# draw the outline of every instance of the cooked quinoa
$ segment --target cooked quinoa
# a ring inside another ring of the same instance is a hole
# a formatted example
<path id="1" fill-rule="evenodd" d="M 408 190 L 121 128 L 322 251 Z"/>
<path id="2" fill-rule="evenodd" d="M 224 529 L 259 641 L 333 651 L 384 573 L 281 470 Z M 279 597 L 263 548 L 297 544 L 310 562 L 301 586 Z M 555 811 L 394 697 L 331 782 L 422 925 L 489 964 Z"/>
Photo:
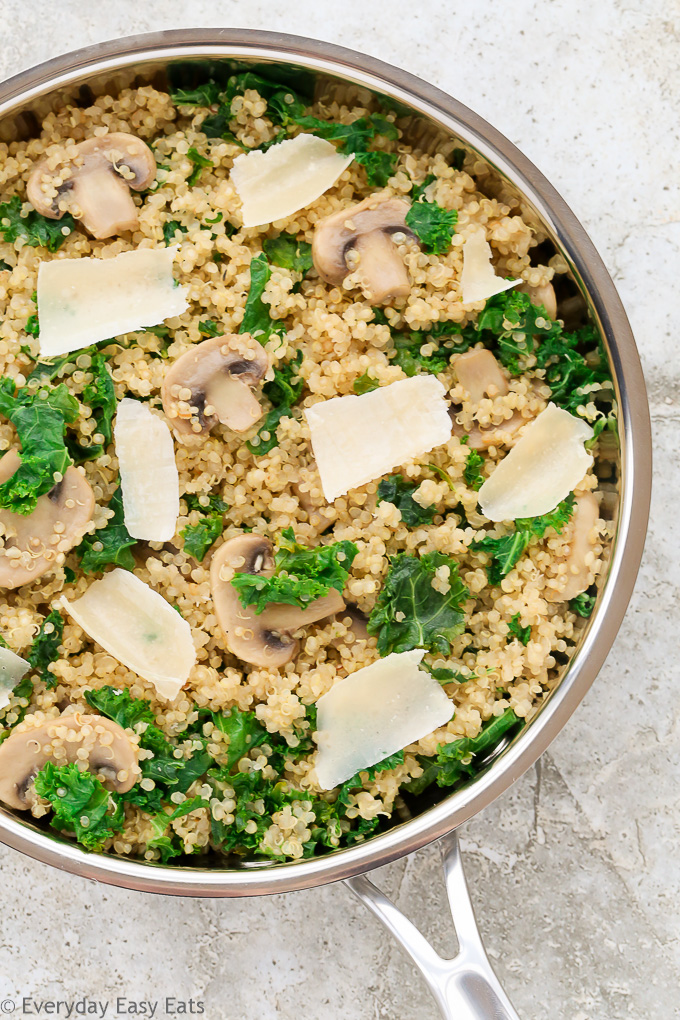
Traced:
<path id="1" fill-rule="evenodd" d="M 97 241 L 78 223 L 64 222 L 58 251 L 3 237 L 0 205 L 0 376 L 20 388 L 64 385 L 78 402 L 78 419 L 69 425 L 70 449 L 102 448 L 98 456 L 74 458 L 93 491 L 95 507 L 82 545 L 54 554 L 50 569 L 31 583 L 0 592 L 0 632 L 8 647 L 31 663 L 30 684 L 19 684 L 0 718 L 4 737 L 52 724 L 47 740 L 49 761 L 63 766 L 70 732 L 61 714 L 95 714 L 105 703 L 92 694 L 110 688 L 147 704 L 125 730 L 139 757 L 132 795 L 109 794 L 110 832 L 84 845 L 152 861 L 213 850 L 295 859 L 349 844 L 414 811 L 427 781 L 447 786 L 442 748 L 455 743 L 453 787 L 480 766 L 488 748 L 473 742 L 500 718 L 516 729 L 536 713 L 576 647 L 589 595 L 561 601 L 544 597 L 567 577 L 573 532 L 573 499 L 561 524 L 533 533 L 508 571 L 494 571 L 492 552 L 474 543 L 513 534 L 513 523 L 493 524 L 478 509 L 478 488 L 517 441 L 516 425 L 532 422 L 554 396 L 549 367 L 540 367 L 529 347 L 513 366 L 500 355 L 508 391 L 474 401 L 457 377 L 456 356 L 486 342 L 487 333 L 468 338 L 485 305 L 462 306 L 460 285 L 465 241 L 481 226 L 491 247 L 496 275 L 522 281 L 533 300 L 547 305 L 568 268 L 559 255 L 538 256 L 546 239 L 506 193 L 492 193 L 487 166 L 447 142 L 428 152 L 375 131 L 371 148 L 394 155 L 384 187 L 369 184 L 365 164 L 355 160 L 319 199 L 287 219 L 262 227 L 242 228 L 241 203 L 229 176 L 233 161 L 244 151 L 274 141 L 281 129 L 265 95 L 250 87 L 235 91 L 222 137 L 207 137 L 200 127 L 218 108 L 176 103 L 170 94 L 145 86 L 98 98 L 87 109 L 67 104 L 47 116 L 37 138 L 0 145 L 0 202 L 26 201 L 26 183 L 37 162 L 47 159 L 58 185 L 64 159 L 83 140 L 121 131 L 149 143 L 157 162 L 156 182 L 134 197 L 140 225 L 120 235 Z M 114 564 L 86 573 L 82 551 L 107 529 L 120 474 L 114 445 L 101 431 L 101 409 L 90 405 L 96 359 L 103 355 L 118 398 L 135 397 L 167 422 L 161 399 L 162 382 L 175 361 L 209 336 L 238 334 L 251 288 L 251 260 L 263 253 L 263 243 L 284 234 L 311 245 L 319 222 L 379 191 L 408 202 L 431 175 L 424 198 L 458 218 L 445 252 L 434 253 L 405 233 L 393 237 L 412 284 L 406 299 L 376 309 L 362 291 L 359 272 L 350 272 L 339 286 L 325 283 L 312 267 L 304 272 L 273 263 L 261 298 L 277 328 L 263 343 L 268 360 L 262 408 L 268 413 L 267 384 L 292 363 L 300 398 L 268 433 L 260 419 L 244 434 L 218 424 L 210 432 L 173 434 L 181 497 L 175 537 L 168 543 L 129 541 L 136 576 L 176 608 L 191 629 L 197 660 L 179 696 L 169 702 L 149 683 L 94 643 L 57 602 L 76 600 Z M 452 720 L 406 749 L 385 767 L 362 772 L 343 792 L 321 790 L 315 772 L 314 705 L 336 682 L 379 659 L 378 634 L 369 622 L 396 556 L 424 557 L 434 553 L 431 588 L 446 597 L 456 572 L 465 589 L 463 625 L 451 640 L 426 648 L 425 661 L 456 707 Z M 297 655 L 276 669 L 247 663 L 231 653 L 214 609 L 209 563 L 224 543 L 245 533 L 263 536 L 278 550 L 286 528 L 305 549 L 346 541 L 357 546 L 343 593 L 346 609 L 299 629 Z M 99 257 L 176 243 L 175 278 L 186 289 L 190 310 L 154 329 L 135 332 L 70 355 L 47 382 L 28 381 L 40 358 L 35 296 L 39 263 L 55 258 Z M 427 370 L 430 357 L 455 415 L 454 435 L 434 450 L 327 504 L 314 461 L 304 409 L 326 399 L 384 386 Z M 170 744 L 172 761 L 210 760 L 188 785 L 149 777 L 154 726 Z M 581 591 L 592 593 L 612 534 L 603 513 L 589 531 Z M 68 792 L 58 782 L 50 797 L 39 783 L 27 805 L 32 815 L 69 831 L 54 804 Z M 330 100 L 306 112 L 331 124 L 348 125 L 377 111 Z M 608 383 L 598 380 L 569 405 L 592 424 L 602 419 Z M 595 465 L 574 489 L 574 499 L 601 490 L 598 454 L 606 433 L 594 445 Z M 18 448 L 16 426 L 1 416 L 0 451 Z M 211 526 L 205 556 L 187 550 L 187 536 Z M 378 485 L 398 475 L 407 502 L 390 501 Z M 495 438 L 471 458 L 470 432 L 492 429 Z M 395 355 L 400 339 L 418 331 L 411 360 Z M 54 631 L 64 628 L 53 654 L 34 655 Z M 77 762 L 86 771 L 93 730 L 87 729 Z M 537 317 L 537 331 L 551 323 L 545 309 Z M 528 340 L 505 322 L 510 341 Z M 238 760 L 228 753 L 245 734 Z M 390 124 L 405 127 L 392 112 L 383 113 Z"/>

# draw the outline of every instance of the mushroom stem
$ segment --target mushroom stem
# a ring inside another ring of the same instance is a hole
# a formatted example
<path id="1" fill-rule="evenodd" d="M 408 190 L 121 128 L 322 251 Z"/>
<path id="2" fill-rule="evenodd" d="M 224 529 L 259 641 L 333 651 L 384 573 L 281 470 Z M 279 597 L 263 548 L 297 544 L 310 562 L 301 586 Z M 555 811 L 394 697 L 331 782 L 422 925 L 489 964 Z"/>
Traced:
<path id="1" fill-rule="evenodd" d="M 359 274 L 364 292 L 369 300 L 381 305 L 388 301 L 407 297 L 412 286 L 406 268 L 392 238 L 381 230 L 374 230 L 369 234 L 364 234 L 356 238 L 355 249 L 359 257 Z"/>
<path id="2" fill-rule="evenodd" d="M 126 231 L 135 229 L 139 224 L 137 209 L 131 195 L 129 187 L 123 178 L 107 169 L 102 168 L 74 177 L 71 192 L 71 201 L 74 207 L 74 214 L 88 231 L 97 239 L 104 239 Z"/>

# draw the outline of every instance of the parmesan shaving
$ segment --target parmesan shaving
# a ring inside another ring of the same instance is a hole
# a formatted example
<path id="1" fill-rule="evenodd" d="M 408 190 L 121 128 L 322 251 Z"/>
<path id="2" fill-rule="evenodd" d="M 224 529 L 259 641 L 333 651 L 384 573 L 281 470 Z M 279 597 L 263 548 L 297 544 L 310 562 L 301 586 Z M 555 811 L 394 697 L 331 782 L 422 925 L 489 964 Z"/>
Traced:
<path id="1" fill-rule="evenodd" d="M 348 395 L 319 402 L 305 411 L 310 430 L 312 446 L 326 500 L 330 502 L 353 489 L 377 478 L 409 460 L 419 457 L 448 441 L 452 432 L 452 424 L 445 398 L 445 387 L 432 375 L 418 375 L 380 388 L 360 396 Z"/>
<path id="2" fill-rule="evenodd" d="M 399 653 L 393 653 L 353 673 L 336 683 L 334 687 L 318 700 L 316 773 L 320 788 L 327 790 L 333 789 L 361 770 L 369 767 L 420 739 L 448 722 L 453 716 L 454 706 L 437 681 L 418 666 L 424 655 L 423 649 Z"/>
<path id="3" fill-rule="evenodd" d="M 162 698 L 173 700 L 187 680 L 196 658 L 190 626 L 163 597 L 129 571 L 117 567 L 98 581 L 93 582 L 82 597 L 72 602 L 64 597 L 59 601 L 66 611 L 94 641 L 131 670 L 151 683 Z"/>
<path id="4" fill-rule="evenodd" d="M 519 280 L 509 281 L 496 276 L 491 260 L 492 254 L 491 248 L 486 240 L 484 231 L 480 229 L 475 231 L 466 241 L 463 246 L 463 267 L 461 277 L 462 304 L 468 305 L 482 302 L 519 284 Z"/>
<path id="5" fill-rule="evenodd" d="M 238 156 L 234 161 L 230 177 L 242 202 L 243 225 L 247 228 L 267 224 L 284 219 L 311 204 L 331 187 L 354 158 L 352 154 L 346 156 L 340 155 L 331 143 L 313 135 L 303 133 L 274 145 L 264 152 L 254 151 Z"/>
<path id="6" fill-rule="evenodd" d="M 159 249 L 141 248 L 104 259 L 95 258 L 55 259 L 40 262 L 38 273 L 37 298 L 40 327 L 39 340 L 41 357 L 55 357 L 145 327 L 156 325 L 171 317 L 181 315 L 188 307 L 184 289 L 176 285 L 172 273 L 173 260 L 178 246 Z"/>
<path id="7" fill-rule="evenodd" d="M 9 649 L 0 646 L 0 709 L 4 709 L 9 703 L 12 692 L 22 678 L 31 668 L 31 664 Z"/>
<path id="8" fill-rule="evenodd" d="M 124 397 L 118 406 L 114 433 L 123 499 L 123 511 L 125 526 L 133 538 L 141 538 L 148 542 L 167 542 L 174 536 L 179 512 L 179 477 L 175 460 L 175 450 L 168 426 L 140 401 Z"/>
<path id="9" fill-rule="evenodd" d="M 579 484 L 593 463 L 593 457 L 584 447 L 584 442 L 593 437 L 593 430 L 584 420 L 551 403 L 533 422 L 524 428 L 518 441 L 509 453 L 498 465 L 479 490 L 478 498 L 481 511 L 489 520 L 497 522 L 537 516 L 550 512 Z"/>

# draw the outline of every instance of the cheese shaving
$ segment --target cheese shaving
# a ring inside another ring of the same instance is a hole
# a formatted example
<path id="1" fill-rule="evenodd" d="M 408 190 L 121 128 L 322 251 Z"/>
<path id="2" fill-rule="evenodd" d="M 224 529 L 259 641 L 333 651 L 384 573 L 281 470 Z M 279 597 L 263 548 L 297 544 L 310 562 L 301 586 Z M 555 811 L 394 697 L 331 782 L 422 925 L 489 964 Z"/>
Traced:
<path id="1" fill-rule="evenodd" d="M 245 227 L 254 227 L 282 220 L 313 203 L 333 185 L 355 157 L 351 154 L 347 156 L 339 154 L 331 143 L 316 136 L 303 133 L 274 145 L 264 152 L 253 151 L 235 158 L 231 172 L 231 179 L 242 202 L 243 223 Z"/>
<path id="2" fill-rule="evenodd" d="M 141 401 L 125 398 L 118 405 L 114 434 L 116 455 L 119 462 L 125 525 L 131 537 L 148 541 L 164 542 L 173 538 L 179 513 L 179 481 L 172 436 L 166 424 Z"/>
<path id="3" fill-rule="evenodd" d="M 41 356 L 48 358 L 65 354 L 132 331 L 158 324 L 169 318 L 180 315 L 188 308 L 185 290 L 175 284 L 172 272 L 173 260 L 178 246 L 159 249 L 141 248 L 104 259 L 95 258 L 55 259 L 41 262 L 38 270 L 37 299 L 40 328 L 39 339 Z"/>
<path id="4" fill-rule="evenodd" d="M 0 709 L 4 709 L 9 703 L 12 692 L 22 678 L 31 668 L 30 663 L 9 649 L 0 646 Z"/>
<path id="5" fill-rule="evenodd" d="M 519 284 L 519 280 L 508 281 L 496 275 L 491 261 L 492 255 L 491 247 L 487 241 L 483 230 L 476 230 L 465 242 L 463 246 L 463 265 L 461 280 L 462 304 L 468 305 L 482 302 Z"/>

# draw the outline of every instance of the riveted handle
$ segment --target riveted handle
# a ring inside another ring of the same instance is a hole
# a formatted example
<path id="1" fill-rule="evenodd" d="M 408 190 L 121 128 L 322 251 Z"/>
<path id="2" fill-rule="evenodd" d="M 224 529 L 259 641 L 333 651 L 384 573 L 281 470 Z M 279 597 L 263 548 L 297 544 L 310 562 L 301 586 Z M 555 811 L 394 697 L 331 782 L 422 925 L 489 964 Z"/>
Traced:
<path id="1" fill-rule="evenodd" d="M 419 969 L 435 999 L 444 1020 L 520 1020 L 502 988 L 486 955 L 478 929 L 464 874 L 457 836 L 455 831 L 441 840 L 446 888 L 459 946 L 459 954 L 451 959 L 442 958 L 417 928 L 365 874 L 345 881 L 354 893 L 385 925 Z"/>

